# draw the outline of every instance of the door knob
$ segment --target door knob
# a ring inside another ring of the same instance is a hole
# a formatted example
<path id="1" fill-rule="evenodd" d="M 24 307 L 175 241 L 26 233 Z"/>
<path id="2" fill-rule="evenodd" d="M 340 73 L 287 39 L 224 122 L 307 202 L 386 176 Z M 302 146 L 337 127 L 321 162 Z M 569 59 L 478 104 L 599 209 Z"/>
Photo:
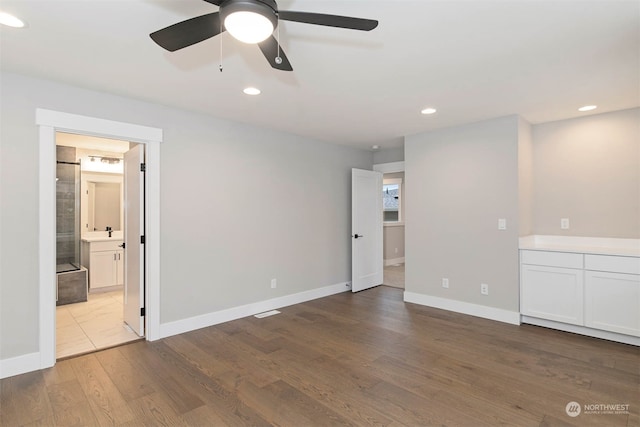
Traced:
<path id="1" fill-rule="evenodd" d="M 362 235 L 356 234 L 351 237 L 354 237 L 356 239 L 358 239 L 360 237 L 365 237 Z"/>
<path id="2" fill-rule="evenodd" d="M 124 249 L 125 247 L 125 243 L 124 242 L 121 244 L 117 246 L 120 247 Z"/>

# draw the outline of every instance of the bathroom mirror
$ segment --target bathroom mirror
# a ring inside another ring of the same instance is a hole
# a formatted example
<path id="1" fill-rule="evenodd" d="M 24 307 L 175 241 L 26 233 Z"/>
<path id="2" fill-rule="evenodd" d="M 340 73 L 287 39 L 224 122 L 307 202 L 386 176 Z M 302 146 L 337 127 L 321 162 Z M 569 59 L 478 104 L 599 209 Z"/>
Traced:
<path id="1" fill-rule="evenodd" d="M 88 225 L 87 227 L 89 231 L 103 231 L 110 227 L 113 231 L 117 231 L 121 230 L 120 218 L 121 200 L 121 187 L 119 183 L 109 183 L 88 181 Z"/>
<path id="2" fill-rule="evenodd" d="M 104 231 L 109 227 L 114 231 L 121 231 L 123 220 L 123 190 L 122 175 L 89 173 L 83 173 L 82 180 L 82 203 L 81 210 L 82 228 L 83 232 Z"/>

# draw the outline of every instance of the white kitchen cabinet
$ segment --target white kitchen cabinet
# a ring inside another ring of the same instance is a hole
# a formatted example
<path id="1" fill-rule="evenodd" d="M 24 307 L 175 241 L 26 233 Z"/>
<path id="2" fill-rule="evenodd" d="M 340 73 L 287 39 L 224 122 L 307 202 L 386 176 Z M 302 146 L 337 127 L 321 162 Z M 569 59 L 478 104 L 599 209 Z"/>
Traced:
<path id="1" fill-rule="evenodd" d="M 564 268 L 523 264 L 521 268 L 521 314 L 571 324 L 582 325 L 584 321 L 583 286 L 583 271 L 579 269 Z"/>
<path id="2" fill-rule="evenodd" d="M 82 242 L 86 245 L 84 259 L 89 262 L 85 265 L 89 271 L 89 286 L 90 290 L 94 290 L 116 286 L 120 286 L 124 284 L 124 253 L 120 246 L 123 240 L 111 240 L 105 241 Z"/>
<path id="3" fill-rule="evenodd" d="M 521 313 L 523 320 L 549 327 L 554 327 L 580 333 L 637 344 L 634 337 L 640 337 L 640 257 L 634 256 L 554 251 L 536 250 L 520 250 Z M 630 337 L 625 339 L 618 333 Z"/>
<path id="4" fill-rule="evenodd" d="M 640 275 L 592 271 L 585 271 L 585 326 L 635 336 L 640 336 Z"/>

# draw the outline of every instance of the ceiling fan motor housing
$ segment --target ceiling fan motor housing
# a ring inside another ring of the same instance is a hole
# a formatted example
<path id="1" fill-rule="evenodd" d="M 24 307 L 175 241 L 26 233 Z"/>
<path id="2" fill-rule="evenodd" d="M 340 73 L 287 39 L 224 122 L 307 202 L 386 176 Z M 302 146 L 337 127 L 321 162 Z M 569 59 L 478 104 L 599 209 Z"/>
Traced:
<path id="1" fill-rule="evenodd" d="M 221 22 L 225 21 L 226 17 L 235 12 L 252 12 L 263 16 L 269 20 L 272 24 L 274 29 L 278 26 L 278 22 L 277 5 L 275 0 L 227 0 L 222 3 L 219 10 Z"/>

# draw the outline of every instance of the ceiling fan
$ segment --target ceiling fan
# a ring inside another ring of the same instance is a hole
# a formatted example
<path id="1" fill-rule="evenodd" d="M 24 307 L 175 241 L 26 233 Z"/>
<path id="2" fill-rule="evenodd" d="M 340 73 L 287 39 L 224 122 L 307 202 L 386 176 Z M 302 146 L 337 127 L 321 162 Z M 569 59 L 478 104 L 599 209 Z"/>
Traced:
<path id="1" fill-rule="evenodd" d="M 307 12 L 291 11 L 279 11 L 275 0 L 203 0 L 209 3 L 219 6 L 219 11 L 192 18 L 151 33 L 150 36 L 158 45 L 171 52 L 187 47 L 215 36 L 227 30 L 235 38 L 243 42 L 251 44 L 257 44 L 265 57 L 272 67 L 279 70 L 288 71 L 293 70 L 289 61 L 273 34 L 279 20 L 283 20 L 363 31 L 369 31 L 377 27 L 378 21 L 374 20 L 334 15 Z"/>

